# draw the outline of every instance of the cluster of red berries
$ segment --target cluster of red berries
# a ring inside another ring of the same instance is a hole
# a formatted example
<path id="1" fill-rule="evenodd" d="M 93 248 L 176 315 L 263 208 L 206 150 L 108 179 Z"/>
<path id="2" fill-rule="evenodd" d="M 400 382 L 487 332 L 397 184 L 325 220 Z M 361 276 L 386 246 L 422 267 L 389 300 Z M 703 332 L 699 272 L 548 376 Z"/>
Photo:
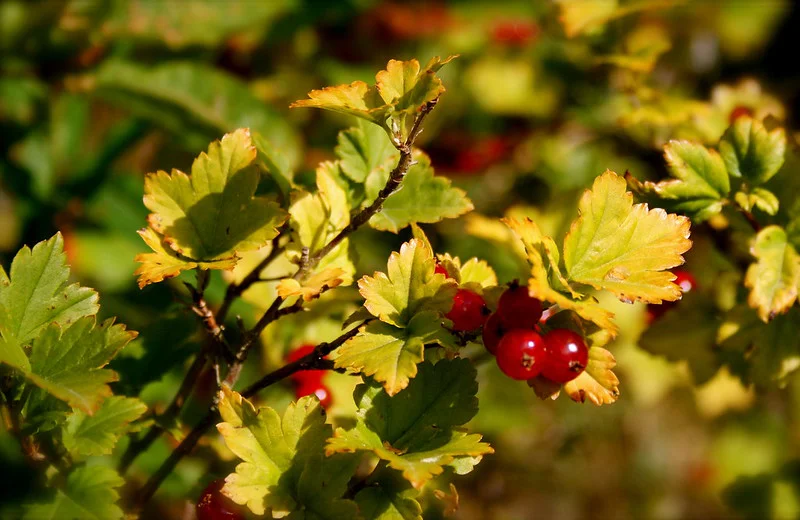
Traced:
<path id="1" fill-rule="evenodd" d="M 211 482 L 203 491 L 196 505 L 196 511 L 198 520 L 244 520 L 245 516 L 242 508 L 220 492 L 225 483 L 224 479 L 218 479 Z"/>
<path id="2" fill-rule="evenodd" d="M 306 370 L 293 373 L 291 377 L 295 390 L 296 399 L 313 394 L 320 400 L 321 407 L 328 408 L 332 403 L 332 396 L 328 387 L 322 383 L 322 379 L 325 374 L 325 370 Z M 287 363 L 292 363 L 314 352 L 315 346 L 310 344 L 306 344 L 298 347 L 291 352 L 286 359 Z"/>
<path id="3" fill-rule="evenodd" d="M 527 380 L 540 375 L 554 382 L 562 384 L 574 379 L 584 371 L 588 363 L 588 349 L 581 335 L 567 329 L 552 329 L 544 334 L 540 334 L 539 322 L 542 316 L 542 306 L 539 300 L 530 296 L 526 287 L 513 284 L 500 296 L 497 312 L 490 315 L 483 328 L 483 339 L 485 348 L 495 356 L 498 366 L 509 377 L 519 380 Z"/>
<path id="4" fill-rule="evenodd" d="M 652 323 L 677 305 L 680 301 L 667 301 L 660 304 L 648 304 L 647 309 L 647 318 L 648 324 Z M 693 275 L 687 271 L 681 270 L 676 270 L 672 272 L 676 277 L 674 283 L 679 286 L 682 292 L 685 293 L 697 288 L 698 284 Z"/>

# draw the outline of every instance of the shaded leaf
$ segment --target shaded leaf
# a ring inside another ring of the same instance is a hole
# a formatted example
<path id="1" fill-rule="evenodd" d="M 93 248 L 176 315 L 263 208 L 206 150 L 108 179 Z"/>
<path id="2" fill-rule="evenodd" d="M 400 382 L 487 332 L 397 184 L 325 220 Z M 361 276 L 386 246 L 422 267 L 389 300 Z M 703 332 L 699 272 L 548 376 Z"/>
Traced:
<path id="1" fill-rule="evenodd" d="M 464 433 L 459 427 L 473 417 L 477 410 L 475 370 L 469 361 L 464 359 L 440 360 L 435 366 L 427 362 L 419 365 L 419 373 L 402 393 L 391 396 L 376 383 L 366 383 L 358 386 L 354 396 L 359 409 L 357 425 L 351 430 L 337 429 L 333 438 L 328 440 L 327 453 L 370 451 L 387 462 L 391 468 L 401 471 L 405 479 L 418 489 L 449 465 L 454 465 L 457 472 L 468 472 L 484 455 L 494 452 L 489 445 L 480 441 L 481 435 Z"/>
<path id="2" fill-rule="evenodd" d="M 387 264 L 387 274 L 378 271 L 372 276 L 364 276 L 358 283 L 360 293 L 366 300 L 364 305 L 371 313 L 382 321 L 400 327 L 407 326 L 416 314 L 427 311 L 442 313 L 449 312 L 456 289 L 455 284 L 446 281 L 443 275 L 435 273 L 435 262 L 432 251 L 416 238 L 401 245 L 400 251 L 392 253 Z"/>
<path id="3" fill-rule="evenodd" d="M 737 119 L 729 129 L 725 132 L 719 145 L 720 153 L 731 176 L 738 177 L 753 185 L 763 184 L 769 180 L 783 165 L 786 146 L 786 138 L 784 130 L 780 128 L 769 132 L 760 121 L 745 116 Z"/>
<path id="4" fill-rule="evenodd" d="M 387 179 L 389 172 L 399 159 L 399 152 L 392 144 L 385 133 L 374 125 L 360 124 L 357 126 L 340 132 L 338 136 L 338 145 L 335 150 L 337 156 L 340 160 L 341 168 L 348 178 L 357 183 L 364 183 L 369 176 L 379 171 L 383 172 L 379 176 Z"/>
<path id="5" fill-rule="evenodd" d="M 396 233 L 413 222 L 422 223 L 435 223 L 447 218 L 454 218 L 472 210 L 474 206 L 463 190 L 452 187 L 449 179 L 435 176 L 428 157 L 422 153 L 416 153 L 415 158 L 417 164 L 411 166 L 404 178 L 400 189 L 389 196 L 378 213 L 370 219 L 369 224 L 374 228 Z M 386 177 L 379 183 L 382 188 L 388 178 L 389 171 L 385 170 Z"/>
<path id="6" fill-rule="evenodd" d="M 22 347 L 28 345 L 50 324 L 66 326 L 83 317 L 96 314 L 99 309 L 97 293 L 93 289 L 81 287 L 77 284 L 68 285 L 69 269 L 66 264 L 63 237 L 58 233 L 50 239 L 39 243 L 31 249 L 26 246 L 19 251 L 12 262 L 9 277 L 0 266 L 0 361 L 27 371 L 31 366 Z"/>
<path id="7" fill-rule="evenodd" d="M 757 310 L 760 318 L 766 322 L 778 314 L 784 313 L 796 302 L 800 285 L 800 257 L 794 247 L 789 243 L 784 229 L 773 225 L 762 229 L 756 236 L 750 251 L 757 260 L 748 268 L 745 279 L 745 286 L 751 289 L 748 299 L 748 304 Z"/>
<path id="8" fill-rule="evenodd" d="M 123 518 L 123 512 L 116 504 L 120 494 L 115 490 L 123 485 L 124 481 L 113 469 L 103 466 L 81 466 L 70 472 L 63 487 L 57 490 L 56 495 L 52 502 L 35 504 L 26 506 L 25 520 L 75 519 L 98 520 L 114 520 Z"/>
<path id="9" fill-rule="evenodd" d="M 585 192 L 579 203 L 579 217 L 573 223 L 564 241 L 564 262 L 570 280 L 610 291 L 623 301 L 641 301 L 649 303 L 659 303 L 664 300 L 672 301 L 680 298 L 681 289 L 671 282 L 676 276 L 665 270 L 681 265 L 684 261 L 682 254 L 692 246 L 689 237 L 690 222 L 688 218 L 668 213 L 659 208 L 650 209 L 644 204 L 633 204 L 631 193 L 626 191 L 625 180 L 608 171 L 595 180 L 592 189 Z"/>
<path id="10" fill-rule="evenodd" d="M 389 395 L 394 395 L 408 385 L 410 379 L 417 375 L 417 366 L 424 358 L 425 345 L 435 343 L 447 347 L 455 347 L 454 340 L 448 331 L 442 327 L 442 320 L 437 314 L 430 312 L 422 312 L 414 316 L 404 329 L 382 322 L 371 322 L 356 336 L 349 340 L 331 354 L 337 368 L 344 368 L 352 372 L 370 376 L 383 385 Z"/>
<path id="11" fill-rule="evenodd" d="M 119 439 L 128 432 L 129 424 L 143 415 L 147 410 L 147 406 L 138 399 L 119 396 L 112 396 L 104 401 L 100 408 L 93 415 L 89 415 L 79 410 L 74 411 L 68 418 L 62 434 L 62 440 L 66 449 L 73 457 L 80 456 L 105 455 L 110 454 Z"/>
<path id="12" fill-rule="evenodd" d="M 419 494 L 408 482 L 394 472 L 384 471 L 373 484 L 359 492 L 355 497 L 359 509 L 365 520 L 422 520 L 422 509 L 416 498 Z"/>

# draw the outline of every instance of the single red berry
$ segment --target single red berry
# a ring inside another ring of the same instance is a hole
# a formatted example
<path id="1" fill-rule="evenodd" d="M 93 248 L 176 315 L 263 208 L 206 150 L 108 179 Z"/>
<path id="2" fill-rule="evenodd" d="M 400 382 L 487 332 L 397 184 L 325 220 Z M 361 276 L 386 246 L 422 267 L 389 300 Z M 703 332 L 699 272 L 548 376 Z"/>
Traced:
<path id="1" fill-rule="evenodd" d="M 453 305 L 451 309 L 445 316 L 453 322 L 452 330 L 459 331 L 472 331 L 481 327 L 487 318 L 488 310 L 483 297 L 472 291 L 467 289 L 458 289 L 453 299 Z"/>
<path id="2" fill-rule="evenodd" d="M 211 482 L 204 490 L 199 500 L 196 505 L 197 516 L 198 520 L 242 520 L 246 517 L 240 507 L 227 497 L 220 492 L 225 483 L 224 479 L 218 479 Z"/>
<path id="3" fill-rule="evenodd" d="M 752 109 L 746 106 L 738 105 L 730 112 L 729 117 L 729 124 L 733 124 L 738 118 L 745 116 L 752 117 L 753 113 Z"/>
<path id="4" fill-rule="evenodd" d="M 531 329 L 537 324 L 542 315 L 542 306 L 540 300 L 534 298 L 529 295 L 527 287 L 523 286 L 512 286 L 503 293 L 499 299 L 497 312 L 500 316 L 504 326 L 508 329 L 522 328 Z"/>
<path id="5" fill-rule="evenodd" d="M 315 384 L 320 384 L 325 372 L 324 370 L 306 370 L 293 373 L 291 376 L 292 380 L 299 384 L 304 384 L 308 383 Z M 304 357 L 314 352 L 315 346 L 310 344 L 305 344 L 296 348 L 287 355 L 286 358 L 287 363 L 295 362 Z"/>
<path id="6" fill-rule="evenodd" d="M 546 378 L 558 383 L 565 383 L 574 379 L 584 371 L 588 363 L 588 349 L 583 339 L 579 334 L 567 329 L 553 329 L 544 335 L 544 341 L 546 356 L 542 369 L 542 375 Z"/>
<path id="7" fill-rule="evenodd" d="M 482 335 L 484 347 L 495 356 L 496 354 L 499 343 L 506 331 L 503 326 L 501 318 L 497 313 L 493 313 L 488 318 L 483 327 Z"/>
<path id="8" fill-rule="evenodd" d="M 501 339 L 497 349 L 496 358 L 499 368 L 508 376 L 517 380 L 528 380 L 540 374 L 546 355 L 544 339 L 539 334 L 531 330 L 516 329 L 508 332 Z"/>
<path id="9" fill-rule="evenodd" d="M 303 382 L 296 387 L 295 394 L 297 399 L 313 394 L 318 398 L 322 407 L 326 409 L 332 404 L 332 396 L 328 388 L 324 385 L 318 382 Z"/>
<path id="10" fill-rule="evenodd" d="M 451 277 L 450 276 L 447 270 L 442 264 L 437 262 L 435 269 L 435 274 L 441 274 L 445 276 L 447 278 Z"/>
<path id="11" fill-rule="evenodd" d="M 507 21 L 501 21 L 495 24 L 492 30 L 492 38 L 496 43 L 504 45 L 522 47 L 535 40 L 539 33 L 539 27 L 535 23 L 523 21 L 509 20 Z"/>

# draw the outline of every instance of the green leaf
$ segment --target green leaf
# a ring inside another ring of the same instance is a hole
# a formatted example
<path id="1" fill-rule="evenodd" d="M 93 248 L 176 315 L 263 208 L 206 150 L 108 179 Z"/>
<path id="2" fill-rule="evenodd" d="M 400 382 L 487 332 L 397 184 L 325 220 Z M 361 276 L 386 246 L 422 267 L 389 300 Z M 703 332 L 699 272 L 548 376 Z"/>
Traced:
<path id="1" fill-rule="evenodd" d="M 422 509 L 416 498 L 420 493 L 395 472 L 384 471 L 380 473 L 380 478 L 370 478 L 370 485 L 358 493 L 355 498 L 361 513 L 365 520 L 422 520 Z"/>
<path id="2" fill-rule="evenodd" d="M 447 347 L 455 347 L 453 338 L 442 326 L 442 320 L 436 313 L 422 312 L 414 316 L 404 329 L 382 322 L 371 322 L 357 335 L 346 342 L 331 354 L 337 368 L 345 368 L 352 372 L 370 376 L 383 384 L 388 394 L 392 396 L 407 386 L 410 379 L 417 375 L 417 366 L 424 358 L 425 344 L 435 343 Z"/>
<path id="3" fill-rule="evenodd" d="M 123 512 L 116 504 L 120 494 L 115 490 L 123 485 L 124 481 L 113 469 L 102 466 L 87 466 L 83 465 L 70 472 L 63 487 L 57 490 L 55 498 L 52 502 L 27 505 L 24 520 L 31 520 L 70 519 L 103 520 L 114 520 L 123 518 Z"/>
<path id="4" fill-rule="evenodd" d="M 257 159 L 266 169 L 277 185 L 284 199 L 288 200 L 291 192 L 294 186 L 294 175 L 289 160 L 286 155 L 277 149 L 271 142 L 258 132 L 252 132 L 252 139 L 257 151 Z"/>
<path id="5" fill-rule="evenodd" d="M 800 257 L 794 247 L 789 243 L 784 229 L 773 225 L 763 229 L 755 236 L 751 251 L 757 261 L 748 268 L 745 279 L 745 286 L 751 289 L 747 304 L 758 311 L 759 318 L 766 322 L 778 314 L 787 312 L 794 304 L 797 299 L 800 288 Z"/>
<path id="6" fill-rule="evenodd" d="M 388 178 L 389 172 L 397 162 L 399 157 L 399 152 L 392 144 L 385 133 L 375 126 L 359 123 L 358 126 L 340 132 L 338 136 L 338 145 L 335 150 L 337 156 L 340 160 L 342 170 L 348 178 L 357 183 L 364 183 L 369 176 L 381 171 L 381 177 Z"/>
<path id="7" fill-rule="evenodd" d="M 68 418 L 63 431 L 62 440 L 65 447 L 72 457 L 80 456 L 109 455 L 119 439 L 128 432 L 129 424 L 143 415 L 147 410 L 147 406 L 138 399 L 119 396 L 112 396 L 104 401 L 101 407 L 93 415 L 89 415 L 79 410 L 74 411 Z"/>
<path id="8" fill-rule="evenodd" d="M 686 361 L 697 385 L 701 385 L 711 379 L 716 373 L 720 364 L 716 357 L 715 350 L 720 323 L 714 302 L 704 293 L 692 291 L 684 295 L 681 302 L 668 310 L 648 327 L 639 338 L 639 346 L 650 353 L 662 356 L 671 362 Z"/>
<path id="9" fill-rule="evenodd" d="M 665 147 L 665 157 L 671 176 L 675 178 L 655 183 L 649 182 L 639 183 L 631 178 L 632 188 L 641 193 L 657 195 L 660 199 L 665 199 L 665 203 L 671 210 L 691 215 L 697 222 L 705 220 L 711 216 L 720 212 L 730 191 L 730 180 L 724 162 L 718 153 L 699 144 L 686 141 L 670 141 Z"/>
<path id="10" fill-rule="evenodd" d="M 254 196 L 260 175 L 257 168 L 253 166 L 257 152 L 247 129 L 240 129 L 211 144 L 207 153 L 201 154 L 193 163 L 191 176 L 175 169 L 171 174 L 162 171 L 146 176 L 144 203 L 152 212 L 147 219 L 153 230 L 162 235 L 164 241 L 179 256 L 194 264 L 204 262 L 207 267 L 230 268 L 231 260 L 238 258 L 239 253 L 257 249 L 265 245 L 278 234 L 277 228 L 288 216 L 273 200 Z"/>
<path id="11" fill-rule="evenodd" d="M 471 363 L 466 359 L 440 360 L 436 365 L 425 363 L 419 364 L 419 373 L 402 393 L 391 396 L 374 382 L 358 385 L 354 395 L 358 407 L 357 424 L 352 430 L 337 429 L 333 438 L 328 440 L 327 453 L 370 451 L 388 463 L 389 467 L 399 470 L 414 487 L 419 489 L 434 476 L 442 473 L 445 466 L 456 466 L 458 471 L 467 472 L 485 455 L 494 452 L 489 445 L 480 441 L 481 435 L 464 433 L 460 427 L 475 415 L 477 408 L 475 370 Z"/>
<path id="12" fill-rule="evenodd" d="M 244 82 L 210 65 L 197 62 L 169 61 L 153 67 L 142 66 L 120 60 L 107 60 L 86 80 L 94 94 L 120 107 L 135 116 L 146 119 L 168 130 L 193 153 L 204 148 L 209 141 L 233 129 L 246 127 L 263 135 L 270 144 L 284 153 L 291 168 L 299 160 L 298 139 L 293 129 L 280 114 L 255 96 Z"/>
<path id="13" fill-rule="evenodd" d="M 96 326 L 94 317 L 83 317 L 67 328 L 63 328 L 56 323 L 51 323 L 33 343 L 30 358 L 30 371 L 23 370 L 24 375 L 33 383 L 59 399 L 89 414 L 94 413 L 106 397 L 112 396 L 108 383 L 118 380 L 115 371 L 103 368 L 126 344 L 136 337 L 136 332 L 126 330 L 124 325 L 114 325 L 114 319 L 109 319 Z"/>
<path id="14" fill-rule="evenodd" d="M 780 203 L 779 199 L 769 190 L 759 187 L 755 187 L 750 189 L 737 192 L 734 197 L 735 202 L 743 209 L 748 212 L 757 207 L 759 209 L 770 215 L 774 215 L 778 212 Z"/>
<path id="15" fill-rule="evenodd" d="M 376 73 L 376 85 L 370 86 L 360 80 L 350 84 L 310 91 L 308 100 L 295 101 L 291 107 L 316 107 L 361 118 L 383 127 L 390 136 L 395 135 L 400 141 L 405 142 L 411 129 L 411 124 L 418 108 L 439 96 L 445 89 L 435 72 L 455 57 L 451 56 L 442 61 L 437 57 L 430 60 L 423 69 L 415 58 L 408 61 L 390 60 L 386 69 Z M 391 123 L 386 122 L 391 116 Z"/>
<path id="16" fill-rule="evenodd" d="M 96 314 L 99 309 L 97 293 L 92 289 L 81 287 L 77 284 L 68 285 L 69 269 L 66 264 L 63 237 L 58 233 L 50 239 L 39 243 L 32 250 L 25 246 L 19 251 L 12 262 L 9 277 L 0 266 L 0 361 L 25 371 L 30 369 L 30 364 L 22 347 L 28 345 L 51 323 L 66 326 L 83 317 Z"/>
<path id="17" fill-rule="evenodd" d="M 738 177 L 752 185 L 762 184 L 768 181 L 783 165 L 786 146 L 786 137 L 783 129 L 768 131 L 760 121 L 745 116 L 738 118 L 722 137 L 719 146 L 720 153 L 731 176 Z"/>
<path id="18" fill-rule="evenodd" d="M 655 303 L 680 299 L 681 289 L 672 282 L 674 275 L 666 270 L 680 265 L 684 262 L 682 254 L 691 247 L 689 218 L 668 213 L 659 208 L 650 209 L 644 204 L 633 205 L 631 193 L 626 191 L 625 180 L 608 171 L 595 180 L 592 189 L 585 192 L 579 203 L 579 217 L 573 223 L 564 241 L 564 262 L 570 280 L 610 291 L 622 301 L 639 301 Z"/>
<path id="19" fill-rule="evenodd" d="M 372 277 L 364 276 L 358 283 L 360 293 L 366 300 L 364 305 L 371 313 L 382 321 L 400 327 L 406 327 L 416 314 L 427 311 L 437 312 L 443 314 L 449 311 L 452 304 L 452 299 L 457 289 L 452 282 L 447 282 L 443 275 L 435 273 L 435 261 L 432 251 L 416 238 L 401 245 L 400 251 L 392 253 L 387 264 L 387 274 L 377 271 Z"/>
<path id="20" fill-rule="evenodd" d="M 236 472 L 228 476 L 222 492 L 237 503 L 246 505 L 255 514 L 262 515 L 269 511 L 275 516 L 284 516 L 295 511 L 305 511 L 306 515 L 298 518 L 336 519 L 338 514 L 356 514 L 355 503 L 338 498 L 345 492 L 347 483 L 354 472 L 358 460 L 351 457 L 323 457 L 325 440 L 331 435 L 332 428 L 325 423 L 325 414 L 315 397 L 305 397 L 289 405 L 282 418 L 270 407 L 257 408 L 239 394 L 225 387 L 219 407 L 223 422 L 216 425 L 227 445 L 243 462 L 237 465 Z"/>
<path id="21" fill-rule="evenodd" d="M 371 218 L 369 223 L 373 228 L 396 233 L 414 222 L 421 223 L 435 223 L 447 218 L 454 218 L 471 211 L 474 207 L 464 191 L 451 186 L 450 180 L 444 177 L 436 177 L 427 155 L 420 152 L 415 154 L 416 164 L 409 169 L 404 178 L 400 189 L 388 197 L 380 211 Z M 388 170 L 385 177 L 380 183 L 382 187 L 388 178 Z"/>

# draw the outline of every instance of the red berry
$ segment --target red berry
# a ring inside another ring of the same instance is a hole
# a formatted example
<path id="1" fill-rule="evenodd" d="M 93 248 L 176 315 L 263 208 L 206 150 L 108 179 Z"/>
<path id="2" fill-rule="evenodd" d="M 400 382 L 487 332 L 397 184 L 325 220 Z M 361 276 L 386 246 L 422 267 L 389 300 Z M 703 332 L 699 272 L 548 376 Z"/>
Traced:
<path id="1" fill-rule="evenodd" d="M 302 397 L 314 394 L 319 400 L 322 407 L 326 409 L 332 404 L 332 395 L 327 387 L 318 382 L 303 382 L 296 387 L 295 395 L 298 399 Z"/>
<path id="2" fill-rule="evenodd" d="M 299 384 L 303 384 L 310 383 L 319 385 L 325 373 L 324 370 L 303 370 L 295 373 L 291 375 L 292 380 Z M 310 344 L 305 344 L 296 348 L 286 356 L 287 363 L 295 362 L 304 357 L 314 352 L 315 346 Z"/>
<path id="3" fill-rule="evenodd" d="M 484 347 L 495 356 L 496 354 L 499 343 L 506 331 L 504 328 L 500 317 L 497 313 L 493 313 L 488 318 L 483 327 L 482 335 Z"/>
<path id="4" fill-rule="evenodd" d="M 542 375 L 546 378 L 558 383 L 565 383 L 574 379 L 584 371 L 588 363 L 588 348 L 580 335 L 568 329 L 553 329 L 544 336 L 544 341 L 546 353 L 546 358 L 542 368 Z"/>
<path id="5" fill-rule="evenodd" d="M 492 31 L 492 38 L 497 43 L 512 46 L 524 46 L 536 39 L 539 33 L 539 27 L 535 23 L 524 21 L 509 20 L 507 21 L 501 21 L 495 24 Z"/>
<path id="6" fill-rule="evenodd" d="M 499 368 L 508 376 L 517 380 L 527 380 L 537 376 L 541 371 L 546 355 L 544 340 L 539 334 L 531 330 L 518 329 L 510 331 L 503 336 L 498 346 L 496 357 Z"/>
<path id="7" fill-rule="evenodd" d="M 451 277 L 450 276 L 447 270 L 442 264 L 438 263 L 437 262 L 435 269 L 435 274 L 441 274 L 445 276 L 447 278 Z"/>
<path id="8" fill-rule="evenodd" d="M 504 326 L 508 329 L 522 328 L 531 329 L 537 324 L 542 315 L 542 306 L 539 300 L 530 296 L 527 287 L 523 286 L 512 286 L 503 293 L 499 299 L 497 312 L 500 316 Z"/>
<path id="9" fill-rule="evenodd" d="M 453 330 L 458 331 L 471 331 L 480 328 L 486 320 L 488 312 L 483 297 L 472 291 L 465 289 L 458 289 L 453 299 L 453 305 L 451 309 L 445 316 L 453 322 Z"/>
<path id="10" fill-rule="evenodd" d="M 730 112 L 729 117 L 729 124 L 732 124 L 740 117 L 744 116 L 753 117 L 753 111 L 749 107 L 738 105 Z"/>
<path id="11" fill-rule="evenodd" d="M 198 520 L 243 520 L 245 516 L 238 505 L 220 492 L 225 483 L 224 479 L 218 479 L 211 482 L 204 490 L 196 506 L 197 516 Z"/>

